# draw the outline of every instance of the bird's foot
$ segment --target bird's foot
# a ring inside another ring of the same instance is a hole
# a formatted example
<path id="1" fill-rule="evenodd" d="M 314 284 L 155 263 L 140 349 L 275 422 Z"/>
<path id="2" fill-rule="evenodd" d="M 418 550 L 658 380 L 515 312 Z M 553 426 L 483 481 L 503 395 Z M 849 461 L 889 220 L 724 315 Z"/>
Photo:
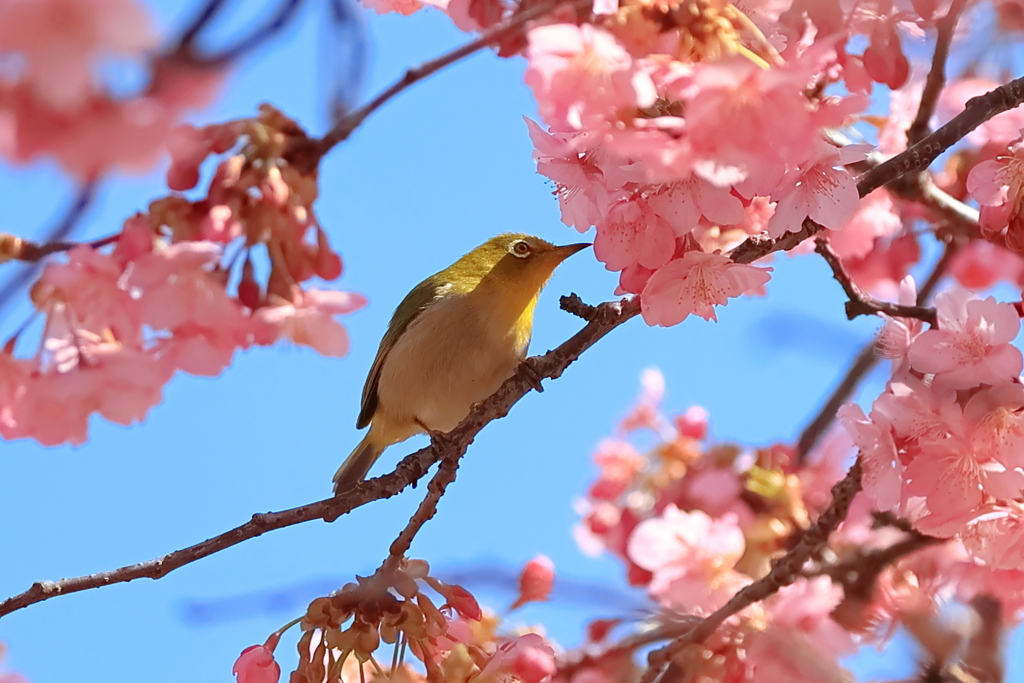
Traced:
<path id="1" fill-rule="evenodd" d="M 434 450 L 435 454 L 440 455 L 446 452 L 454 441 L 447 432 L 436 431 L 431 429 L 417 419 L 416 421 L 430 439 L 431 446 Z"/>
<path id="2" fill-rule="evenodd" d="M 541 381 L 545 378 L 545 374 L 540 369 L 538 363 L 538 359 L 534 357 L 527 357 L 517 366 L 516 375 L 527 383 L 538 392 L 544 391 Z"/>

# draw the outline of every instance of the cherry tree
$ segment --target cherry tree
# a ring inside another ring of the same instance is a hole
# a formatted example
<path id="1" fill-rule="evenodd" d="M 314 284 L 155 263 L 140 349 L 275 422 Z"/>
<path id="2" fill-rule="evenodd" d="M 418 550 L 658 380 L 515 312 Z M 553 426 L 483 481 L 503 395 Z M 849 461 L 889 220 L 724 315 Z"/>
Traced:
<path id="1" fill-rule="evenodd" d="M 219 377 L 242 349 L 288 343 L 342 358 L 350 344 L 339 317 L 367 305 L 363 295 L 324 285 L 342 276 L 341 235 L 317 218 L 321 164 L 403 91 L 485 49 L 521 64 L 537 110 L 525 123 L 537 171 L 553 189 L 552 208 L 567 228 L 593 235 L 594 256 L 619 282 L 603 304 L 564 295 L 560 307 L 582 320 L 579 331 L 546 354 L 534 356 L 452 431 L 343 495 L 272 513 L 155 559 L 80 577 L 38 583 L 0 603 L 2 617 L 69 594 L 166 574 L 266 533 L 314 520 L 331 521 L 422 483 L 420 503 L 373 574 L 346 582 L 238 654 L 233 671 L 241 683 L 331 681 L 403 680 L 598 683 L 606 681 L 848 681 L 844 658 L 906 630 L 922 648 L 920 680 L 999 681 L 1004 678 L 1003 637 L 1021 621 L 1024 595 L 1024 357 L 1016 345 L 1023 305 L 1024 82 L 1006 71 L 1004 58 L 1024 33 L 1024 4 L 1014 0 L 618 0 L 372 0 L 362 9 L 337 0 L 321 7 L 347 51 L 331 97 L 332 126 L 321 136 L 270 103 L 231 121 L 184 122 L 224 87 L 232 63 L 275 39 L 302 3 L 283 1 L 248 34 L 214 50 L 202 41 L 225 3 L 210 0 L 169 44 L 159 43 L 144 7 L 133 0 L 0 0 L 0 119 L 0 154 L 11 164 L 51 159 L 80 184 L 77 202 L 49 237 L 31 240 L 12 226 L 0 238 L 0 260 L 36 264 L 2 296 L 27 297 L 36 313 L 10 336 L 0 355 L 0 437 L 49 445 L 86 443 L 93 415 L 124 426 L 144 421 L 176 373 Z M 614 330 L 634 318 L 652 328 L 727 315 L 736 297 L 770 298 L 779 254 L 825 263 L 846 300 L 846 317 L 876 316 L 877 332 L 808 425 L 790 424 L 787 440 L 761 445 L 711 435 L 707 410 L 664 408 L 665 378 L 654 369 L 643 374 L 640 396 L 593 454 L 598 476 L 580 496 L 577 543 L 621 562 L 623 582 L 644 590 L 658 610 L 641 625 L 614 618 L 594 620 L 576 644 L 555 643 L 542 629 L 509 628 L 510 613 L 549 596 L 559 576 L 547 557 L 525 558 L 512 608 L 499 614 L 409 550 L 449 489 L 474 438 L 531 391 L 542 389 Z M 466 43 L 410 69 L 392 85 L 360 104 L 361 12 L 442 12 L 467 36 Z M 73 233 L 101 178 L 166 163 L 166 190 L 98 240 L 76 240 Z M 149 81 L 133 94 L 115 94 L 99 68 L 111 54 L 143 64 Z M 873 365 L 887 362 L 885 387 L 861 405 L 851 399 Z M 973 617 L 969 629 L 945 619 L 948 605 L 959 605 Z"/>

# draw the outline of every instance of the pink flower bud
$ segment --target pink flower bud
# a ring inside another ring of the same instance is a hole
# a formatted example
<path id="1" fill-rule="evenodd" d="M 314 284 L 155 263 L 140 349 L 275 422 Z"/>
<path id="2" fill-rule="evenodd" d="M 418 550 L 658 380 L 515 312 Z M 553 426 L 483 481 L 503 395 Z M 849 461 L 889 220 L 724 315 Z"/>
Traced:
<path id="1" fill-rule="evenodd" d="M 516 609 L 529 602 L 540 602 L 547 601 L 553 586 L 554 578 L 554 567 L 552 561 L 545 556 L 541 555 L 528 562 L 521 573 L 519 579 L 519 589 L 520 595 L 510 609 Z"/>
<path id="2" fill-rule="evenodd" d="M 237 683 L 278 683 L 280 676 L 280 667 L 274 659 L 274 651 L 280 636 L 275 633 L 270 636 L 265 644 L 251 646 L 243 650 L 232 669 L 237 678 Z"/>
<path id="3" fill-rule="evenodd" d="M 448 605 L 455 609 L 458 614 L 464 618 L 475 621 L 479 621 L 482 617 L 482 611 L 474 596 L 460 586 L 452 585 L 447 587 L 443 594 L 447 601 Z"/>
<path id="4" fill-rule="evenodd" d="M 685 436 L 699 441 L 705 439 L 707 434 L 708 420 L 708 414 L 706 410 L 699 406 L 693 406 L 684 413 L 674 418 L 675 425 L 681 436 Z"/>

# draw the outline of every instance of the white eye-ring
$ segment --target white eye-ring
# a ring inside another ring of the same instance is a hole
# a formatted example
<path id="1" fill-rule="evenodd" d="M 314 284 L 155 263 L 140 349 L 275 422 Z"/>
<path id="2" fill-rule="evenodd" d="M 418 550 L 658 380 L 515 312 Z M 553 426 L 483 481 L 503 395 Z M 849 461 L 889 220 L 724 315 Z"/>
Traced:
<path id="1" fill-rule="evenodd" d="M 520 240 L 513 243 L 511 246 L 510 252 L 515 256 L 519 258 L 523 258 L 528 257 L 531 253 L 530 245 L 524 240 Z"/>

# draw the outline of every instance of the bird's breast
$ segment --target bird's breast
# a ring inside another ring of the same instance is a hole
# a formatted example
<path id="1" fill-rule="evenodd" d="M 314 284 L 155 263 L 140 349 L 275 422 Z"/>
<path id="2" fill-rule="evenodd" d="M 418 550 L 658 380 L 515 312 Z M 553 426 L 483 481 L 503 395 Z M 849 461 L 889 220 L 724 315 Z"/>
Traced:
<path id="1" fill-rule="evenodd" d="M 526 352 L 529 340 L 530 324 L 524 327 L 521 315 L 528 313 L 527 323 L 532 322 L 532 308 L 513 317 L 505 311 L 497 311 L 468 295 L 452 295 L 433 304 L 413 321 L 391 350 L 383 365 L 378 388 L 379 404 L 378 410 L 395 429 L 403 425 L 412 433 L 419 432 L 418 422 L 435 431 L 450 431 L 467 415 L 471 406 L 489 396 L 511 375 Z"/>

